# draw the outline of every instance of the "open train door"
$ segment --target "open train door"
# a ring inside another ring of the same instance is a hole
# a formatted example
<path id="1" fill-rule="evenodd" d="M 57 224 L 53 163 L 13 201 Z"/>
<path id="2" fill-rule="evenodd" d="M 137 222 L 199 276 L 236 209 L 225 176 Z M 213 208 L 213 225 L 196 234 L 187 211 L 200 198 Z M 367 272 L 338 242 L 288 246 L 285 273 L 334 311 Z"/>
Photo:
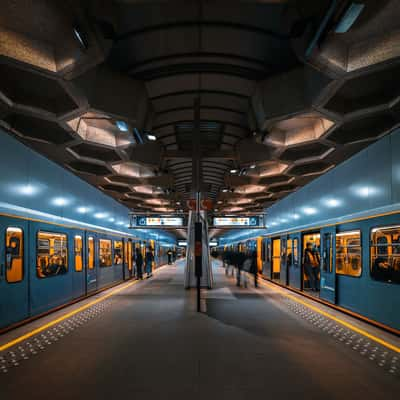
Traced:
<path id="1" fill-rule="evenodd" d="M 293 233 L 288 236 L 287 257 L 287 262 L 288 266 L 287 271 L 288 271 L 287 284 L 291 287 L 301 290 L 301 283 L 302 279 L 301 274 L 300 249 L 301 237 L 300 233 Z"/>
<path id="2" fill-rule="evenodd" d="M 325 300 L 333 304 L 337 303 L 336 302 L 336 269 L 334 264 L 335 256 L 336 227 L 331 227 L 321 228 L 321 258 L 320 281 L 320 298 Z"/>

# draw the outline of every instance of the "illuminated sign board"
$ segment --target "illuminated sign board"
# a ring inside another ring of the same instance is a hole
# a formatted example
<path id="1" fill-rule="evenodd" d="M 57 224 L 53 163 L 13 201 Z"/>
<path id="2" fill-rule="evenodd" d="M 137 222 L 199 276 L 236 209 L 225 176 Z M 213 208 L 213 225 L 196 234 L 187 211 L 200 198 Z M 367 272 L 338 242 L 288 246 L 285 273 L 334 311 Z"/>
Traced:
<path id="1" fill-rule="evenodd" d="M 214 217 L 213 220 L 213 225 L 216 226 L 224 226 L 239 227 L 248 226 L 250 227 L 259 226 L 259 217 L 255 216 L 252 216 L 248 217 Z"/>
<path id="2" fill-rule="evenodd" d="M 182 226 L 183 224 L 183 218 L 179 217 L 151 217 L 139 216 L 141 217 L 137 217 L 137 226 Z"/>
<path id="3" fill-rule="evenodd" d="M 218 242 L 216 240 L 212 240 L 209 242 L 209 246 L 212 247 L 218 246 Z M 178 246 L 183 247 L 187 246 L 187 241 L 178 241 Z"/>

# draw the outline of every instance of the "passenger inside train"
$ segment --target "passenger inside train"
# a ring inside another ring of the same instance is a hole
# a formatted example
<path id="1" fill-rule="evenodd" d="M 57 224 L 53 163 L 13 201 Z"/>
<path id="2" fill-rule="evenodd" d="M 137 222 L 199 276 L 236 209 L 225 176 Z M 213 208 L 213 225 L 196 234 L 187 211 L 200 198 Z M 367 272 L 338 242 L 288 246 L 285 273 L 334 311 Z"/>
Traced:
<path id="1" fill-rule="evenodd" d="M 320 288 L 320 266 L 321 262 L 320 255 L 320 233 L 313 233 L 305 235 L 303 241 L 304 245 L 303 252 L 303 258 L 302 262 L 303 268 L 303 288 L 308 291 L 319 292 Z"/>

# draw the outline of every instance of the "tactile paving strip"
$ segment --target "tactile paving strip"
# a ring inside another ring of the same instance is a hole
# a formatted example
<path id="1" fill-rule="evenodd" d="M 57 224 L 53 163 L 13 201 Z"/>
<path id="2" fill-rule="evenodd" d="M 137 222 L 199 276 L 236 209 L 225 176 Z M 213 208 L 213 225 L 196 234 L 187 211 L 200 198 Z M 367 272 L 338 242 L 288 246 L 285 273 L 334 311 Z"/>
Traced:
<path id="1" fill-rule="evenodd" d="M 397 378 L 400 378 L 400 355 L 397 353 L 361 335 L 308 308 L 287 298 L 283 297 L 284 301 L 289 309 L 321 330 L 350 348 L 371 361 L 375 362 L 378 366 Z"/>
<path id="2" fill-rule="evenodd" d="M 0 373 L 7 373 L 12 367 L 18 367 L 20 363 L 33 357 L 44 351 L 49 346 L 58 341 L 81 326 L 105 311 L 112 303 L 112 299 L 106 299 L 84 310 L 37 334 L 5 351 L 0 352 Z"/>

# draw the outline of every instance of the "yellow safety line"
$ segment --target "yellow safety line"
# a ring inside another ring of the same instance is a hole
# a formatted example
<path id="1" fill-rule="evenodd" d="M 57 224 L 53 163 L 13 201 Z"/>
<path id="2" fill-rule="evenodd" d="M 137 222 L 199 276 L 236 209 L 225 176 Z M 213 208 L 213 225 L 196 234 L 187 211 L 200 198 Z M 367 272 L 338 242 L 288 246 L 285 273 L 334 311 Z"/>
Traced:
<path id="1" fill-rule="evenodd" d="M 389 349 L 394 351 L 400 354 L 400 348 L 372 334 L 371 334 L 364 330 L 355 326 L 352 324 L 339 318 L 308 303 L 288 293 L 283 290 L 279 290 L 275 288 L 273 288 L 265 282 L 261 281 L 261 283 L 273 291 L 280 293 L 286 297 L 291 299 L 324 316 L 331 319 L 340 324 L 368 338 L 373 341 L 382 345 Z"/>
<path id="2" fill-rule="evenodd" d="M 0 352 L 1 352 L 41 332 L 79 313 L 100 302 L 133 285 L 138 283 L 140 281 L 136 280 L 123 286 L 110 291 L 110 292 L 78 308 L 62 316 L 39 327 L 15 339 L 0 346 Z"/>

